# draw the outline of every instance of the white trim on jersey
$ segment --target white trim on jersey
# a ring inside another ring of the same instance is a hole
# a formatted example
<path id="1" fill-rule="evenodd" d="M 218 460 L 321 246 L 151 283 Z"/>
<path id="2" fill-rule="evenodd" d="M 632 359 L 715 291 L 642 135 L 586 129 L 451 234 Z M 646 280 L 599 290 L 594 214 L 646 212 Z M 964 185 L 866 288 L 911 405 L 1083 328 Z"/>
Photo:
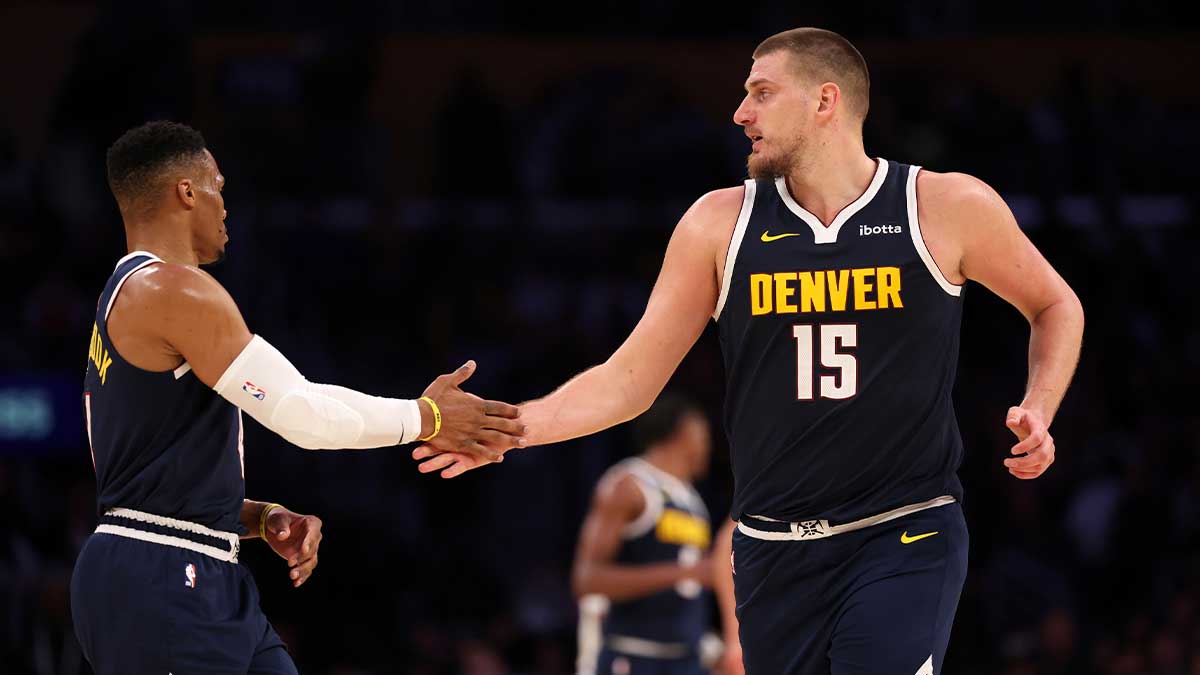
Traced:
<path id="1" fill-rule="evenodd" d="M 631 457 L 628 461 L 635 464 L 647 472 L 652 474 L 674 501 L 682 505 L 686 505 L 707 517 L 708 511 L 703 499 L 693 486 L 649 462 L 641 457 Z"/>
<path id="2" fill-rule="evenodd" d="M 921 167 L 911 165 L 906 185 L 906 194 L 907 208 L 911 239 L 918 254 L 934 279 L 947 294 L 954 296 L 960 296 L 962 289 L 962 285 L 956 285 L 947 280 L 931 255 L 924 241 L 921 231 L 918 218 L 918 207 L 916 191 L 916 180 Z"/>
<path id="3" fill-rule="evenodd" d="M 141 250 L 137 250 L 132 252 L 131 252 L 119 259 L 114 267 L 114 271 L 127 261 L 135 257 L 142 256 L 149 256 L 157 259 L 156 255 L 147 251 Z"/>
<path id="4" fill-rule="evenodd" d="M 654 528 L 662 514 L 665 506 L 662 493 L 657 489 L 652 478 L 645 475 L 644 469 L 627 463 L 620 474 L 630 476 L 645 498 L 645 505 L 641 513 L 636 519 L 626 524 L 621 531 L 621 538 L 627 540 L 635 539 L 646 534 Z M 619 479 L 620 475 L 614 475 L 613 479 Z"/>
<path id="5" fill-rule="evenodd" d="M 916 672 L 914 675 L 934 675 L 934 669 L 932 656 L 931 654 L 928 658 Z"/>
<path id="6" fill-rule="evenodd" d="M 744 194 L 743 203 L 730 242 L 726 257 L 718 299 L 713 316 L 714 320 L 718 320 L 728 295 L 737 255 L 751 215 L 755 198 L 756 184 L 755 180 L 745 180 L 744 185 Z"/>
<path id="7" fill-rule="evenodd" d="M 173 371 L 174 378 L 177 380 L 183 377 L 187 372 L 191 371 L 191 366 L 186 360 L 182 364 Z"/>
<path id="8" fill-rule="evenodd" d="M 133 257 L 141 255 L 150 256 L 150 260 L 145 261 L 137 265 L 123 276 L 115 286 L 105 311 L 104 318 L 107 321 L 114 302 L 122 287 L 131 275 L 143 268 L 151 264 L 164 262 L 153 254 L 141 251 L 135 251 L 122 258 L 118 263 L 117 267 Z"/>
<path id="9" fill-rule="evenodd" d="M 111 508 L 104 514 L 107 516 L 118 517 L 163 527 L 167 527 L 200 535 L 226 540 L 232 544 L 237 542 L 241 539 L 237 533 L 211 529 L 200 524 L 125 508 Z"/>
<path id="10" fill-rule="evenodd" d="M 758 530 L 742 522 L 738 522 L 738 530 L 744 534 L 756 539 L 772 541 L 805 541 L 825 538 L 861 529 L 897 519 L 923 510 L 952 504 L 957 500 L 952 496 L 946 495 L 925 502 L 904 506 L 893 510 L 840 525 L 830 525 L 827 520 L 817 519 L 789 522 L 789 531 L 785 532 Z M 747 514 L 752 518 L 770 522 L 784 522 L 769 518 Z"/>
<path id="11" fill-rule="evenodd" d="M 835 217 L 828 227 L 824 226 L 820 219 L 797 203 L 789 192 L 785 177 L 778 177 L 775 182 L 777 190 L 782 200 L 791 212 L 805 222 L 812 230 L 815 244 L 827 244 L 836 243 L 840 229 L 847 221 L 870 202 L 878 192 L 888 173 L 888 162 L 882 158 L 876 158 L 877 166 L 875 173 L 866 191 L 857 199 L 842 209 Z"/>

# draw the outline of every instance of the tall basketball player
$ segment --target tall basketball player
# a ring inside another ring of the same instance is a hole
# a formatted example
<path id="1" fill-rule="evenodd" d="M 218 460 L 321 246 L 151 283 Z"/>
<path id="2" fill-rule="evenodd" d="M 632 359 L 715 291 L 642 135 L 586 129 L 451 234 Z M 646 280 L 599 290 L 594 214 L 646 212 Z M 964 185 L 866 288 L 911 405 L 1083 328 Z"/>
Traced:
<path id="1" fill-rule="evenodd" d="M 467 394 L 457 387 L 473 373 L 473 362 L 435 380 L 418 401 L 378 398 L 335 386 L 312 383 L 262 337 L 251 334 L 230 295 L 198 266 L 221 259 L 228 239 L 222 192 L 225 181 L 199 133 L 185 125 L 154 121 L 125 133 L 108 151 L 108 177 L 123 218 L 130 253 L 119 260 L 98 301 L 88 356 L 84 401 L 97 484 L 100 525 L 81 550 L 71 583 L 72 611 L 80 645 L 98 675 L 164 675 L 168 673 L 296 673 L 294 663 L 260 609 L 254 579 L 237 563 L 240 538 L 262 536 L 289 562 L 294 585 L 302 584 L 317 562 L 321 521 L 273 505 L 245 500 L 242 455 L 242 410 L 297 446 L 328 449 L 384 447 L 426 438 L 437 447 L 475 450 L 494 460 L 499 448 L 523 442 L 517 408 Z"/>
<path id="2" fill-rule="evenodd" d="M 616 464 L 602 477 L 595 490 L 592 505 L 581 530 L 573 571 L 573 591 L 586 603 L 587 596 L 605 597 L 608 607 L 601 634 L 600 648 L 591 663 L 581 663 L 580 671 L 597 675 L 698 675 L 703 672 L 700 661 L 700 641 L 708 626 L 708 598 L 704 590 L 713 580 L 708 552 L 712 534 L 707 508 L 692 483 L 707 472 L 711 446 L 709 423 L 699 408 L 678 395 L 664 394 L 634 424 L 634 438 L 642 453 Z"/>
<path id="3" fill-rule="evenodd" d="M 634 417 L 649 406 L 712 316 L 717 322 L 728 376 L 725 420 L 735 478 L 735 585 L 745 668 L 752 675 L 939 673 L 966 570 L 967 539 L 956 472 L 964 453 L 951 400 L 958 351 L 964 284 L 974 279 L 1016 307 L 1030 321 L 1029 374 L 1023 398 L 1003 419 L 1018 440 L 1003 465 L 1018 479 L 1036 479 L 1054 462 L 1055 446 L 1048 429 L 1077 364 L 1083 327 L 1083 309 L 1074 293 L 1023 234 L 1003 200 L 983 182 L 966 174 L 935 172 L 865 154 L 861 129 L 868 110 L 869 77 L 864 59 L 846 39 L 829 31 L 803 27 L 772 36 L 758 46 L 735 118 L 752 142 L 745 185 L 706 194 L 685 214 L 675 231 L 645 314 L 623 345 L 603 364 L 586 371 L 544 398 L 521 407 L 531 443 L 551 443 L 591 433 Z M 413 456 L 449 478 L 482 463 L 478 458 L 420 446 Z"/>

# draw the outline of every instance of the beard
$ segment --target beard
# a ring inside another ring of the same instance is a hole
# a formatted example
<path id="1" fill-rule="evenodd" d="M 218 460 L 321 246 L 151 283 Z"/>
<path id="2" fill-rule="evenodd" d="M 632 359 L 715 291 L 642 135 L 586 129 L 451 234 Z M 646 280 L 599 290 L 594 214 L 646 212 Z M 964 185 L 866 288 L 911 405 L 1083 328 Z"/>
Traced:
<path id="1" fill-rule="evenodd" d="M 803 147 L 803 139 L 796 139 L 790 147 L 780 149 L 773 153 L 768 154 L 760 153 L 752 153 L 747 156 L 747 168 L 748 176 L 752 179 L 772 179 L 791 174 L 798 164 Z"/>

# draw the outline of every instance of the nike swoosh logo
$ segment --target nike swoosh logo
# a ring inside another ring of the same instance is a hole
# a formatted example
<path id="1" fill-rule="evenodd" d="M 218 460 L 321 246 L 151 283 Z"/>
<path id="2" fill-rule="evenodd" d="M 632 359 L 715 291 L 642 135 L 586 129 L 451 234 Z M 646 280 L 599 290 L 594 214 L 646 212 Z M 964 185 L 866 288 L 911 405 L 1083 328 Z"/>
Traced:
<path id="1" fill-rule="evenodd" d="M 775 235 L 770 235 L 768 231 L 764 231 L 761 237 L 761 242 L 769 243 L 783 238 L 795 236 L 800 236 L 800 233 L 786 233 Z"/>
<path id="2" fill-rule="evenodd" d="M 910 544 L 915 542 L 938 534 L 940 532 L 934 531 L 910 537 L 906 531 L 904 531 L 900 539 L 902 544 Z"/>

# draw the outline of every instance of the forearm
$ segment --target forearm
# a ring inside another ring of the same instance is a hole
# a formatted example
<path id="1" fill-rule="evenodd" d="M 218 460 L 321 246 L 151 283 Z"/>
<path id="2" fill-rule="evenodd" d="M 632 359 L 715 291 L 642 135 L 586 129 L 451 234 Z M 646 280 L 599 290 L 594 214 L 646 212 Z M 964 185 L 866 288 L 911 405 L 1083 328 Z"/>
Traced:
<path id="1" fill-rule="evenodd" d="M 623 601 L 648 596 L 673 587 L 678 582 L 690 578 L 690 568 L 674 563 L 655 563 L 643 565 L 616 565 L 612 564 L 590 565 L 584 570 L 576 575 L 573 585 L 575 596 L 580 597 L 591 594 L 602 595 L 613 601 Z"/>
<path id="2" fill-rule="evenodd" d="M 649 404 L 645 395 L 637 391 L 631 374 L 620 372 L 611 361 L 591 368 L 576 376 L 547 396 L 521 405 L 522 415 L 528 426 L 527 436 L 530 445 L 554 443 L 591 434 L 632 419 L 645 410 Z"/>
<path id="3" fill-rule="evenodd" d="M 263 511 L 270 503 L 265 502 L 261 502 L 245 499 L 243 503 L 239 517 L 239 522 L 247 529 L 247 533 L 241 536 L 242 539 L 260 538 L 260 524 Z"/>
<path id="4" fill-rule="evenodd" d="M 1031 322 L 1031 334 L 1029 348 L 1029 372 L 1026 392 L 1020 407 L 1040 413 L 1048 426 L 1051 422 L 1063 398 L 1074 373 L 1079 359 L 1084 322 L 1083 309 L 1072 293 L 1069 297 L 1044 309 Z"/>
<path id="5" fill-rule="evenodd" d="M 426 412 L 417 401 L 376 397 L 342 387 L 310 382 L 276 349 L 256 335 L 228 368 L 213 388 L 221 396 L 288 441 L 306 449 L 360 449 L 389 446 L 415 440 L 425 427 Z"/>

